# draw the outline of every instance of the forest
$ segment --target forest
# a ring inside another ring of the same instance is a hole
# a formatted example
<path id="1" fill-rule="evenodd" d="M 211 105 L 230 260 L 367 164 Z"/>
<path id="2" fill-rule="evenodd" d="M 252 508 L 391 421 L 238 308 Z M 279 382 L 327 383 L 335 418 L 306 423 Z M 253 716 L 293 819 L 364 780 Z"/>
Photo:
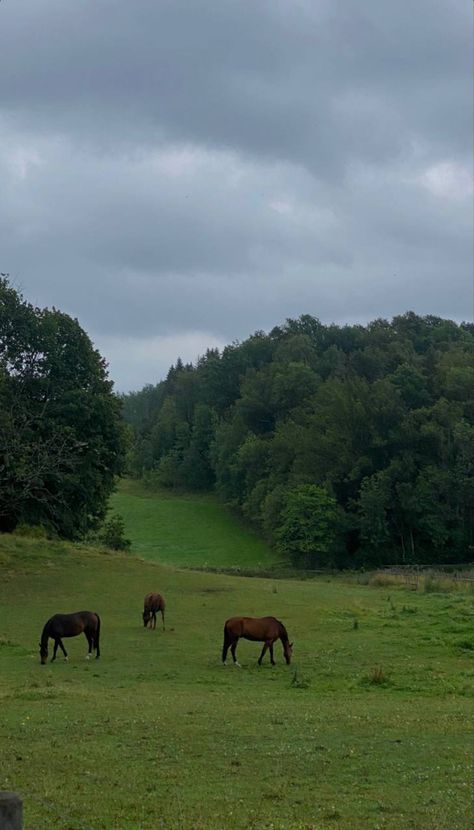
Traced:
<path id="1" fill-rule="evenodd" d="M 307 314 L 218 350 L 209 350 L 193 365 L 177 360 L 164 381 L 121 397 L 129 432 L 128 471 L 151 487 L 216 492 L 220 499 L 254 527 L 297 568 L 331 568 L 463 563 L 474 559 L 474 325 L 409 312 L 389 320 L 377 319 L 367 325 L 325 325 Z"/>

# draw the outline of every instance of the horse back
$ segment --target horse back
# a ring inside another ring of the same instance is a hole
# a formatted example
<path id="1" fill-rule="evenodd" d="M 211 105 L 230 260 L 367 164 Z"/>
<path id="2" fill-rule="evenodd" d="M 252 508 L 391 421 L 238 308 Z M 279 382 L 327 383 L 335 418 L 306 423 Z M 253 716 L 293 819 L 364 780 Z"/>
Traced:
<path id="1" fill-rule="evenodd" d="M 59 613 L 52 616 L 45 625 L 45 629 L 52 636 L 56 635 L 65 637 L 70 636 L 74 636 L 89 628 L 96 630 L 100 625 L 100 620 L 98 614 L 88 611 L 73 612 L 75 613 L 65 614 Z"/>
<path id="2" fill-rule="evenodd" d="M 165 606 L 165 601 L 163 597 L 158 593 L 150 593 L 145 596 L 144 603 L 144 610 L 155 611 L 164 610 Z"/>
<path id="3" fill-rule="evenodd" d="M 233 637 L 242 637 L 249 640 L 262 641 L 269 639 L 275 639 L 279 636 L 280 624 L 276 618 L 272 617 L 252 618 L 254 617 L 234 617 L 227 620 L 225 624 L 225 631 Z"/>

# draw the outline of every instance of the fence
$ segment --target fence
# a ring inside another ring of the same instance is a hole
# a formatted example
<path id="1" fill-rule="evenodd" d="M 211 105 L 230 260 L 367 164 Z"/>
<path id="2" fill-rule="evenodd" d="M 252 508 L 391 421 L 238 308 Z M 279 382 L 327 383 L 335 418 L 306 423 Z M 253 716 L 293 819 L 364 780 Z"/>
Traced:
<path id="1" fill-rule="evenodd" d="M 471 566 L 467 566 L 465 570 L 455 570 L 456 566 L 449 566 L 419 566 L 415 568 L 405 567 L 394 567 L 379 569 L 377 573 L 399 576 L 408 584 L 418 584 L 419 578 L 422 577 L 443 578 L 455 581 L 469 583 L 474 583 L 474 571 Z"/>

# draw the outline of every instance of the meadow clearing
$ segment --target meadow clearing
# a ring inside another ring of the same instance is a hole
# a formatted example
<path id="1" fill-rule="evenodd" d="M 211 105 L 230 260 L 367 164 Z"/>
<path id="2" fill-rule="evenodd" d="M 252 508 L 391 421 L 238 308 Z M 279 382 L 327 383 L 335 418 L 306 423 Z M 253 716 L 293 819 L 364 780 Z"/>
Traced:
<path id="1" fill-rule="evenodd" d="M 304 581 L 243 577 L 178 569 L 183 566 L 233 567 L 241 553 L 243 564 L 270 568 L 274 554 L 209 498 L 175 497 L 145 494 L 137 485 L 124 484 L 112 503 L 123 514 L 133 546 L 131 555 L 14 536 L 0 536 L 0 788 L 19 791 L 25 802 L 25 830 L 152 830 L 235 830 L 350 830 L 466 830 L 472 826 L 474 762 L 473 710 L 474 680 L 473 595 L 466 586 L 431 585 L 432 590 L 418 592 L 387 584 L 363 584 L 367 579 L 332 575 Z M 242 669 L 220 665 L 223 621 L 234 614 L 275 615 L 283 620 L 294 643 L 293 663 L 286 667 L 279 642 L 275 648 L 276 667 L 256 664 L 261 645 L 240 641 L 238 651 Z M 42 626 L 51 613 L 85 608 L 99 612 L 102 619 L 101 660 L 85 662 L 86 642 L 83 636 L 67 641 L 70 660 L 39 666 L 38 644 Z M 143 595 L 158 589 L 167 599 L 167 630 L 145 631 L 141 618 Z"/>

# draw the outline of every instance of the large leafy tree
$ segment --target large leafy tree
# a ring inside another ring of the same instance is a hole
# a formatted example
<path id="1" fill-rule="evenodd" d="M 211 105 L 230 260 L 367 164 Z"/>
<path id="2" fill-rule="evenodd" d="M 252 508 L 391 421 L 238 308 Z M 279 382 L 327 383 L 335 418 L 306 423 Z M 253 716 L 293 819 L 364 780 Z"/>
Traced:
<path id="1" fill-rule="evenodd" d="M 281 553 L 289 557 L 294 564 L 309 567 L 325 567 L 334 565 L 338 532 L 342 526 L 342 518 L 337 508 L 336 500 L 324 488 L 308 484 L 294 488 L 288 492 L 281 517 L 281 523 L 276 532 L 277 546 Z"/>
<path id="2" fill-rule="evenodd" d="M 113 393 L 105 363 L 77 321 L 55 309 L 39 309 L 26 302 L 4 275 L 0 280 L 0 530 L 11 530 L 19 523 L 44 524 L 65 537 L 79 537 L 104 517 L 108 498 L 113 488 L 114 476 L 121 471 L 125 433 L 121 419 L 121 403 Z"/>

